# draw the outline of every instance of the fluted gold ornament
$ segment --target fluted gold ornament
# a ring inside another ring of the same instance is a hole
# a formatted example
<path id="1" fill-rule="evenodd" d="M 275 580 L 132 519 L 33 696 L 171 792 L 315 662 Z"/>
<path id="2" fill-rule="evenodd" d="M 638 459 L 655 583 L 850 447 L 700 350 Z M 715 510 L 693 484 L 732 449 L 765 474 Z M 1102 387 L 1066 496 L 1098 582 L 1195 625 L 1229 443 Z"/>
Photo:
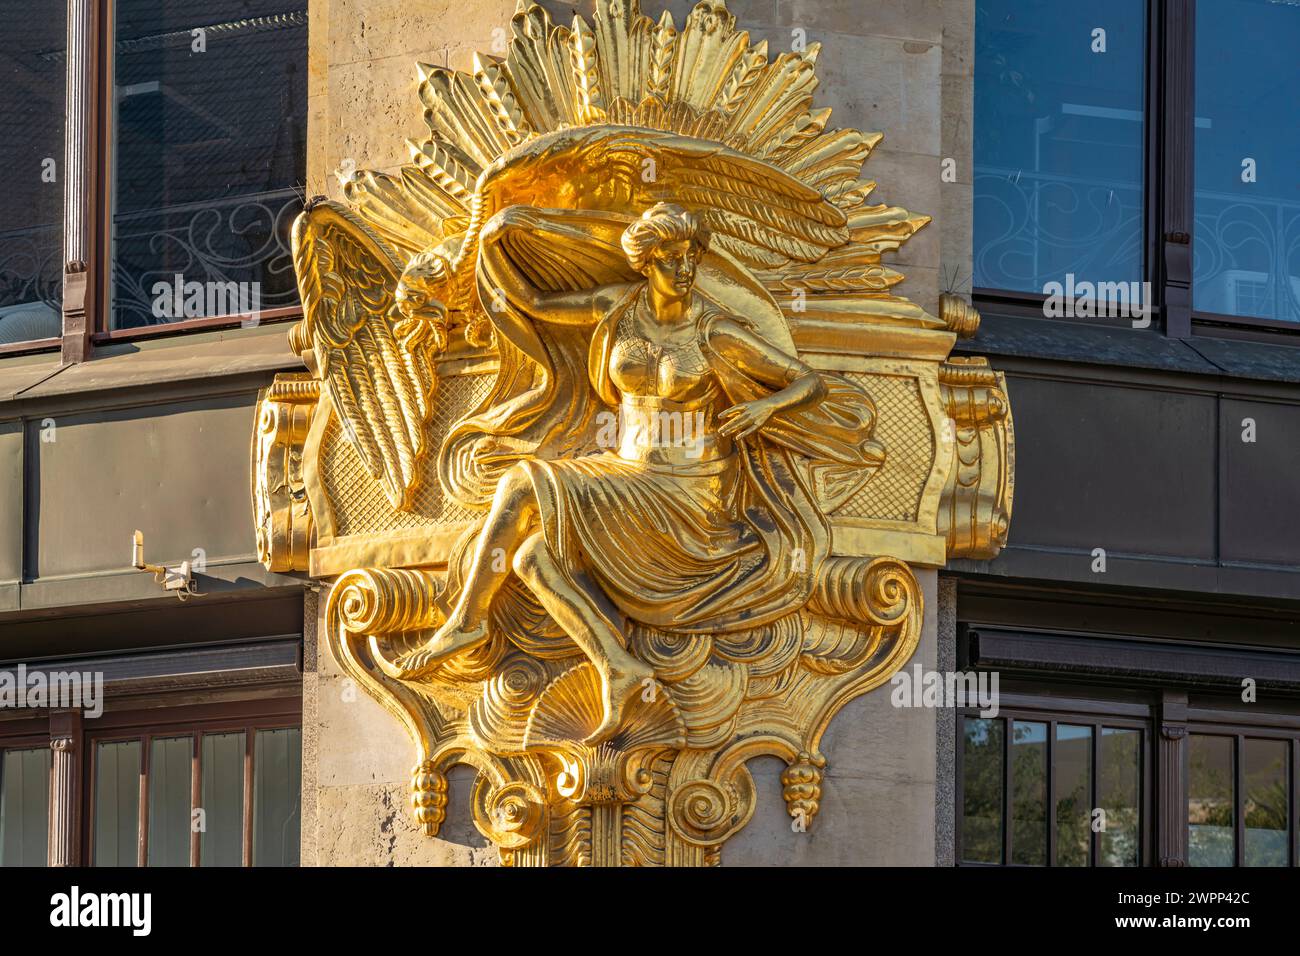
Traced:
<path id="1" fill-rule="evenodd" d="M 782 794 L 798 826 L 812 825 L 826 780 L 819 741 L 839 708 L 888 680 L 916 649 L 925 608 L 913 566 L 940 567 L 950 554 L 991 557 L 1004 541 L 1011 508 L 1012 436 L 1004 381 L 978 360 L 948 360 L 956 335 L 973 332 L 979 314 L 947 299 L 939 319 L 892 291 L 904 277 L 881 261 L 930 220 L 868 199 L 875 186 L 860 171 L 882 134 L 829 128 L 829 110 L 813 108 L 818 47 L 770 58 L 719 0 L 704 0 L 678 26 L 667 12 L 654 22 L 629 0 L 598 0 L 593 19 L 557 25 L 540 6 L 520 3 L 505 60 L 475 56 L 471 74 L 420 64 L 419 93 L 430 132 L 396 173 L 360 172 L 344 186 L 345 203 L 314 199 L 294 226 L 295 260 L 305 317 L 289 337 L 311 374 L 279 379 L 263 406 L 291 388 L 312 414 L 254 445 L 254 499 L 262 528 L 289 506 L 275 474 L 282 455 L 299 456 L 303 499 L 293 527 L 311 518 L 310 574 L 329 582 L 328 647 L 342 668 L 405 724 L 418 748 L 411 802 L 419 825 L 434 834 L 445 817 L 447 768 L 461 762 L 477 769 L 472 818 L 509 865 L 711 865 L 755 811 L 755 787 L 745 763 L 766 754 L 786 760 Z M 301 549 L 272 546 L 263 557 L 270 567 L 303 568 Z"/>

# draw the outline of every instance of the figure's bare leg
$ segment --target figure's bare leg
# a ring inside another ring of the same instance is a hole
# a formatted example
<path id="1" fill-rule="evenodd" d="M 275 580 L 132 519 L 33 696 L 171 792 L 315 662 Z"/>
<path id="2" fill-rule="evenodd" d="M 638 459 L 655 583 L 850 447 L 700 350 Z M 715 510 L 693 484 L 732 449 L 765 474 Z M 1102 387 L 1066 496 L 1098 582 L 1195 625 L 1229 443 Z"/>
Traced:
<path id="1" fill-rule="evenodd" d="M 493 599 L 510 572 L 514 554 L 526 538 L 537 511 L 537 505 L 530 478 L 522 467 L 512 467 L 500 479 L 488 517 L 478 538 L 461 594 L 447 621 L 416 650 L 396 661 L 395 675 L 407 679 L 421 676 L 451 657 L 483 643 L 488 637 L 488 613 Z"/>
<path id="2" fill-rule="evenodd" d="M 622 723 L 624 705 L 642 686 L 645 679 L 653 679 L 653 669 L 630 654 L 622 645 L 616 621 L 619 615 L 606 595 L 584 573 L 567 574 L 561 572 L 542 535 L 536 532 L 515 551 L 514 564 L 516 572 L 537 597 L 542 606 L 588 657 L 601 677 L 604 715 L 601 724 L 584 742 L 593 746 L 611 738 Z"/>

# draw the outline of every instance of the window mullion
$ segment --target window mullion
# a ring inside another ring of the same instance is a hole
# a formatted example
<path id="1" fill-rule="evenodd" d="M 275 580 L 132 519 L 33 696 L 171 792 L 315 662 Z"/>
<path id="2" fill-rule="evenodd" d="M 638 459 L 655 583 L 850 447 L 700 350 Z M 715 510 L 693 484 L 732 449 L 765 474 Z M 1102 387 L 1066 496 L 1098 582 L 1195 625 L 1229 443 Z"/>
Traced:
<path id="1" fill-rule="evenodd" d="M 1191 288 L 1192 282 L 1194 155 L 1194 76 L 1195 0 L 1163 0 L 1161 100 L 1160 124 L 1162 141 L 1159 197 L 1161 221 L 1160 240 L 1166 336 L 1187 339 L 1191 334 Z"/>
<path id="2" fill-rule="evenodd" d="M 92 213 L 92 189 L 98 152 L 94 137 L 98 85 L 96 81 L 98 8 L 101 0 L 67 0 L 67 58 L 64 159 L 62 174 L 64 205 L 63 228 L 63 278 L 62 357 L 64 362 L 79 362 L 88 358 L 94 299 L 90 277 L 91 233 L 95 219 Z"/>

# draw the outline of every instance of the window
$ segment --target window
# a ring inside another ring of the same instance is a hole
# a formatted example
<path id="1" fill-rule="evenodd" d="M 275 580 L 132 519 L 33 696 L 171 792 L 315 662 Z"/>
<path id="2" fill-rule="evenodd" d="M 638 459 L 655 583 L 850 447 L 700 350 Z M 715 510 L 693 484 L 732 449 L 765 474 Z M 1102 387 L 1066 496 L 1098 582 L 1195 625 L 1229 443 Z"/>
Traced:
<path id="1" fill-rule="evenodd" d="M 1267 867 L 1288 866 L 1294 799 L 1291 784 L 1292 738 L 1258 736 L 1260 728 L 1227 735 L 1219 728 L 1206 728 L 1207 732 L 1190 734 L 1188 752 L 1188 862 L 1194 866 L 1235 866 Z"/>
<path id="2" fill-rule="evenodd" d="M 111 331 L 230 316 L 251 316 L 254 320 L 298 304 L 289 243 L 291 223 L 301 209 L 305 159 L 307 17 L 303 0 L 210 0 L 160 4 L 153 0 L 115 0 L 113 30 L 113 155 L 111 161 Z"/>
<path id="3" fill-rule="evenodd" d="M 11 0 L 0 0 L 0 127 L 0 167 L 5 173 L 5 195 L 0 207 L 0 346 L 60 336 L 61 332 L 65 84 L 66 66 L 66 19 L 61 4 L 47 4 L 39 16 L 33 16 L 28 4 Z"/>
<path id="4" fill-rule="evenodd" d="M 50 747 L 46 746 L 27 749 L 7 749 L 0 752 L 0 866 L 45 866 L 47 859 L 48 822 L 52 757 Z"/>
<path id="5" fill-rule="evenodd" d="M 1051 0 L 977 0 L 974 127 L 974 284 L 978 298 L 1005 306 L 1078 319 L 1120 318 L 1142 329 L 1161 311 L 1166 334 L 1182 337 L 1214 326 L 1250 324 L 1288 331 L 1300 328 L 1300 126 L 1296 121 L 1295 92 L 1300 73 L 1294 53 L 1300 41 L 1300 4 L 1270 0 L 1172 0 L 1159 4 L 1120 0 L 1065 5 Z"/>
<path id="6" fill-rule="evenodd" d="M 1300 322 L 1300 123 L 1297 119 L 1296 99 L 1300 73 L 1295 54 L 1300 45 L 1300 6 L 1259 0 L 1198 0 L 1196 7 L 1195 96 L 1196 103 L 1193 291 L 1195 308 L 1202 312 Z"/>
<path id="7" fill-rule="evenodd" d="M 0 353 L 57 347 L 62 336 L 82 344 L 64 354 L 84 355 L 90 340 L 295 317 L 299 307 L 290 247 L 291 224 L 302 207 L 305 180 L 307 5 L 303 0 L 119 0 L 85 6 L 54 0 L 33 16 L 28 4 L 0 0 L 0 163 L 6 171 L 6 198 L 0 209 Z M 77 270 L 65 329 L 64 268 L 73 259 Z M 65 169 L 65 137 L 72 143 L 73 168 Z"/>
<path id="8" fill-rule="evenodd" d="M 1145 13 L 1142 4 L 1129 0 L 1099 0 L 1086 4 L 1064 4 L 1051 0 L 982 0 L 977 4 L 974 148 L 974 284 L 978 287 L 1036 293 L 1072 274 L 1076 283 L 1130 282 L 1142 279 Z"/>
<path id="9" fill-rule="evenodd" d="M 1066 699 L 1020 690 L 1002 694 L 1003 708 L 997 717 L 986 718 L 969 709 L 958 716 L 957 848 L 959 865 L 1150 867 L 1157 859 L 1156 834 L 1185 831 L 1185 850 L 1169 850 L 1169 855 L 1197 867 L 1282 867 L 1300 865 L 1300 796 L 1296 791 L 1296 772 L 1300 762 L 1300 711 L 1294 708 L 1265 712 L 1224 699 L 1200 700 L 1186 710 L 1185 728 L 1163 738 L 1164 756 L 1157 757 L 1153 715 L 1160 692 L 1114 688 L 1093 699 L 1076 687 Z M 1182 781 L 1155 792 L 1157 760 L 1168 761 L 1159 778 L 1168 781 L 1171 767 Z"/>
<path id="10" fill-rule="evenodd" d="M 90 839 L 90 860 L 97 866 L 297 866 L 300 851 L 301 728 L 280 725 L 282 719 L 230 715 L 151 727 L 97 732 L 92 735 Z"/>
<path id="11" fill-rule="evenodd" d="M 1149 792 L 1149 728 L 1145 722 L 1126 718 L 1027 709 L 984 719 L 971 712 L 961 718 L 960 862 L 967 864 L 985 864 L 1134 867 L 1148 860 L 1145 801 Z"/>

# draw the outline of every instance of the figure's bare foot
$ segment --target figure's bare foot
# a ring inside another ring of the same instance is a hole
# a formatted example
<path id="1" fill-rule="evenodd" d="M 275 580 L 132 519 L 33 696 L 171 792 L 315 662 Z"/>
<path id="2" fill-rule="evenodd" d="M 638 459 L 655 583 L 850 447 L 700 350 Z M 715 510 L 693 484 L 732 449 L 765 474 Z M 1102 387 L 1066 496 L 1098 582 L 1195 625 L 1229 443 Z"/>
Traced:
<path id="1" fill-rule="evenodd" d="M 459 618 L 453 617 L 445 623 L 417 649 L 399 657 L 394 663 L 392 676 L 408 680 L 422 677 L 455 655 L 478 646 L 489 638 L 487 621 L 483 620 L 475 627 L 467 628 Z"/>
<path id="2" fill-rule="evenodd" d="M 602 687 L 604 716 L 602 722 L 583 742 L 589 746 L 595 747 L 613 737 L 621 727 L 625 706 L 632 697 L 641 690 L 646 680 L 655 678 L 653 668 L 629 657 L 628 663 L 620 666 L 612 666 L 602 676 Z"/>

